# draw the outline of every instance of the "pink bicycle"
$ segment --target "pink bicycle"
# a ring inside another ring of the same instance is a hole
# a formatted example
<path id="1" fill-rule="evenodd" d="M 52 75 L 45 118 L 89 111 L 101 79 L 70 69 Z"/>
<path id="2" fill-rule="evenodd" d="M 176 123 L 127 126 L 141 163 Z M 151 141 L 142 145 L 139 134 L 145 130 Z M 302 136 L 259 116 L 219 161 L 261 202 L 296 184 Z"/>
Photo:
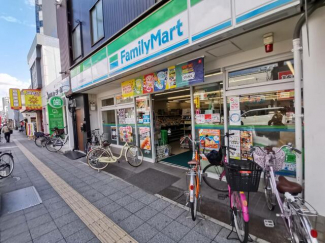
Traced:
<path id="1" fill-rule="evenodd" d="M 228 195 L 219 194 L 219 198 L 223 199 L 228 196 L 230 199 L 232 230 L 227 238 L 229 239 L 230 234 L 233 232 L 233 228 L 235 227 L 238 237 L 239 241 L 243 243 L 248 242 L 249 238 L 249 214 L 248 210 L 249 192 L 255 192 L 258 190 L 262 169 L 258 164 L 253 161 L 249 160 L 236 160 L 230 159 L 228 163 L 227 159 L 226 152 L 227 151 L 229 155 L 229 150 L 236 150 L 228 146 L 222 145 L 223 155 L 223 163 L 225 169 L 221 176 L 226 175 L 228 186 Z M 228 137 L 234 134 L 226 133 L 224 137 L 230 138 Z M 246 192 L 248 196 L 248 201 L 245 193 Z"/>

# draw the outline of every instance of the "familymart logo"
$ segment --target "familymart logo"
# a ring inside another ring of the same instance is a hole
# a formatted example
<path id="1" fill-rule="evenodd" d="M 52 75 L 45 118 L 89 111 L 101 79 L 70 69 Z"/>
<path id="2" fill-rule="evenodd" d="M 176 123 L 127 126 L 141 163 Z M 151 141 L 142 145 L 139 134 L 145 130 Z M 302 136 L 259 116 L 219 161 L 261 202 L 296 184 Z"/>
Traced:
<path id="1" fill-rule="evenodd" d="M 110 63 L 110 69 L 112 70 L 120 66 L 123 66 L 156 52 L 157 51 L 163 49 L 173 42 L 179 41 L 181 37 L 184 37 L 184 33 L 185 29 L 184 27 L 183 20 L 180 18 L 177 20 L 174 19 L 173 23 L 164 23 L 160 28 L 148 33 L 144 35 L 139 39 L 132 42 L 126 46 L 116 54 L 110 57 L 109 61 Z"/>

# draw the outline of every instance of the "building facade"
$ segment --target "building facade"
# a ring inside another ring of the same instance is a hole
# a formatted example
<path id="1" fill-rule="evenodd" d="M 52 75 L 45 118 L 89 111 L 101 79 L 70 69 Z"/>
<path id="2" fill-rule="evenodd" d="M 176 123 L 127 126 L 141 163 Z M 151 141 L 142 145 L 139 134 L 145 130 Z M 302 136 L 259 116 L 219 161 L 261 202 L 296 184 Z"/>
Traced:
<path id="1" fill-rule="evenodd" d="M 231 1 L 198 0 L 142 1 L 138 1 L 137 14 L 127 12 L 135 9 L 130 4 L 123 8 L 114 1 L 87 1 L 87 4 L 72 0 L 63 2 L 57 8 L 57 13 L 66 16 L 62 25 L 64 30 L 58 30 L 60 42 L 65 43 L 61 53 L 71 46 L 64 67 L 70 74 L 71 91 L 70 102 L 76 109 L 76 124 L 73 130 L 79 135 L 74 137 L 79 149 L 83 148 L 91 129 L 100 129 L 117 152 L 126 142 L 140 146 L 148 162 L 165 162 L 184 167 L 191 156 L 190 145 L 180 145 L 180 140 L 189 136 L 196 140 L 206 136 L 210 138 L 209 149 L 218 149 L 221 142 L 220 135 L 227 131 L 234 133 L 234 137 L 228 142 L 237 149 L 231 156 L 236 159 L 248 159 L 251 145 L 272 146 L 278 147 L 291 142 L 306 153 L 302 156 L 285 150 L 286 157 L 279 173 L 305 185 L 306 199 L 324 216 L 325 212 L 321 205 L 325 198 L 314 190 L 316 186 L 325 190 L 321 174 L 316 181 L 312 175 L 325 166 L 317 162 L 316 156 L 322 156 L 312 144 L 314 140 L 323 145 L 323 132 L 315 132 L 313 109 L 316 105 L 312 95 L 316 87 L 322 88 L 320 81 L 322 69 L 315 71 L 309 63 L 320 64 L 321 51 L 317 53 L 316 45 L 322 50 L 316 30 L 321 24 L 324 8 L 317 9 L 308 23 L 313 26 L 309 40 L 313 47 L 308 43 L 304 27 L 302 33 L 302 60 L 291 51 L 294 47 L 292 35 L 305 6 L 299 1 L 293 0 L 253 1 L 245 2 L 237 0 Z M 179 155 L 175 161 L 170 154 Z M 117 16 L 109 15 L 112 10 Z M 313 135 L 305 133 L 310 129 Z M 314 85 L 308 84 L 312 78 Z M 323 88 L 316 93 L 321 95 Z M 300 68 L 301 61 L 305 67 Z M 180 163 L 181 157 L 186 158 Z M 216 176 L 211 172 L 209 176 Z"/>

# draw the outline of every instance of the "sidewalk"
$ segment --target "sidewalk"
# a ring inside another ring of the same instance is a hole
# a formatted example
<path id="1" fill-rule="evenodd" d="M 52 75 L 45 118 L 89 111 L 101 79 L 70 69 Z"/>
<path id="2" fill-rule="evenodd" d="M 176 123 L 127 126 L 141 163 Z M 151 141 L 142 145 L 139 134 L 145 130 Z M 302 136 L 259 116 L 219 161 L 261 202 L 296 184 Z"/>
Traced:
<path id="1" fill-rule="evenodd" d="M 11 147 L 15 161 L 14 177 L 6 179 L 0 181 L 0 194 L 31 186 L 35 186 L 43 202 L 42 204 L 8 215 L 0 217 L 0 225 L 1 231 L 0 242 L 78 242 L 100 242 L 96 236 L 96 229 L 90 227 L 77 209 L 66 202 L 44 177 L 34 166 L 26 156 L 28 152 L 33 154 L 52 171 L 61 178 L 79 195 L 84 198 L 102 214 L 124 230 L 129 236 L 140 242 L 239 242 L 237 241 L 228 241 L 226 237 L 230 231 L 228 226 L 215 220 L 193 221 L 187 217 L 190 213 L 176 204 L 152 194 L 132 185 L 127 182 L 108 173 L 104 172 L 99 173 L 88 167 L 84 162 L 73 161 L 58 153 L 51 153 L 44 149 L 36 147 L 33 141 L 28 141 L 22 134 L 14 133 L 13 138 L 18 140 L 27 150 L 23 153 L 13 141 L 9 144 L 1 144 L 0 151 L 4 147 Z"/>

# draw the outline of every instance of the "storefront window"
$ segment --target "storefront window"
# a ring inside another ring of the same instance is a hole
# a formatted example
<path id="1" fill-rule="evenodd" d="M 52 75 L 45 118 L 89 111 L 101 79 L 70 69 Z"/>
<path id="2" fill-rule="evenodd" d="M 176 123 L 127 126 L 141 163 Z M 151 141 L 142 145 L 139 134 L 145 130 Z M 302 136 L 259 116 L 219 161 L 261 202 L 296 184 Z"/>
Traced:
<path id="1" fill-rule="evenodd" d="M 102 102 L 102 107 L 113 105 L 114 105 L 114 98 L 106 98 L 108 99 L 103 99 Z"/>
<path id="2" fill-rule="evenodd" d="M 116 104 L 123 104 L 132 103 L 133 101 L 133 97 L 131 97 L 123 98 L 122 95 L 119 95 L 115 97 L 116 99 Z"/>
<path id="3" fill-rule="evenodd" d="M 118 121 L 119 141 L 119 145 L 124 145 L 126 141 L 130 144 L 134 144 L 135 146 L 135 112 L 133 107 L 129 107 L 131 108 L 121 108 L 116 110 L 117 112 Z"/>
<path id="4" fill-rule="evenodd" d="M 150 133 L 150 121 L 151 123 L 150 115 L 149 96 L 146 96 L 142 97 L 137 97 L 136 100 L 137 123 L 138 131 L 138 142 L 139 146 L 142 150 L 145 157 L 147 157 L 151 158 L 152 156 L 151 131 Z"/>
<path id="5" fill-rule="evenodd" d="M 283 61 L 254 67 L 231 72 L 228 73 L 229 83 L 229 87 L 233 87 L 245 85 L 250 85 L 263 83 L 267 82 L 271 82 L 276 80 L 280 80 L 293 79 L 294 77 L 293 72 L 294 74 L 293 60 L 287 60 Z"/>
<path id="6" fill-rule="evenodd" d="M 194 87 L 194 95 L 195 117 L 195 124 L 196 138 L 201 140 L 207 136 L 210 138 L 205 140 L 205 154 L 214 149 L 219 151 L 220 145 L 220 136 L 223 132 L 224 127 L 223 124 L 224 119 L 223 104 L 223 85 L 220 81 L 219 83 L 210 84 Z M 204 168 L 208 163 L 207 159 L 203 156 L 202 163 Z M 203 150 L 204 145 L 201 145 L 201 149 Z"/>
<path id="7" fill-rule="evenodd" d="M 103 139 L 108 141 L 113 144 L 117 144 L 117 130 L 115 118 L 115 110 L 110 110 L 106 111 L 102 111 L 103 127 L 103 131 L 104 135 Z"/>
<path id="8" fill-rule="evenodd" d="M 236 148 L 237 150 L 231 152 L 231 157 L 237 159 L 246 159 L 251 156 L 249 154 L 250 147 L 256 145 L 264 147 L 265 146 L 270 146 L 279 147 L 288 143 L 294 143 L 295 139 L 294 118 L 294 90 L 280 90 L 282 91 L 269 92 L 232 97 L 228 97 L 227 102 L 229 113 L 229 132 L 236 134 L 230 138 L 230 146 Z M 286 153 L 285 163 L 280 174 L 291 176 L 295 175 L 295 155 L 289 151 L 285 151 Z"/>

